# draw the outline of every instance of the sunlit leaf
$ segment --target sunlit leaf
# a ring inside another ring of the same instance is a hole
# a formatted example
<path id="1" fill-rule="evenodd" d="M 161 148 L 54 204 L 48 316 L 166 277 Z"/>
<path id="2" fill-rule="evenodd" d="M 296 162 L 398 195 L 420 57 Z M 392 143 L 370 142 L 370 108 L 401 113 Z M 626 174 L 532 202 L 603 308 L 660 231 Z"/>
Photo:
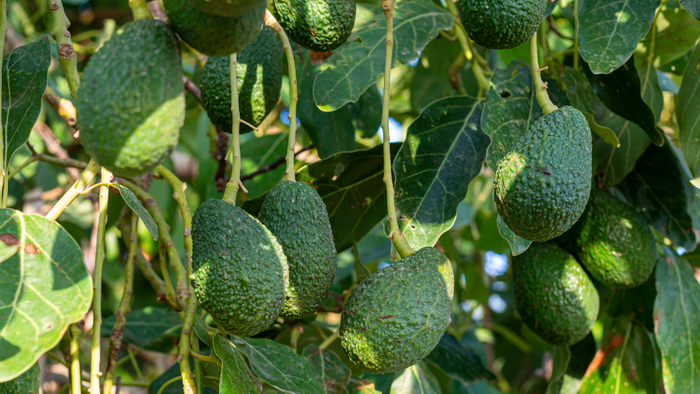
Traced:
<path id="1" fill-rule="evenodd" d="M 408 368 L 397 374 L 391 388 L 391 394 L 441 394 L 440 386 L 435 378 L 424 363 L 421 362 Z"/>
<path id="2" fill-rule="evenodd" d="M 232 343 L 217 333 L 212 340 L 214 351 L 221 361 L 222 365 L 221 379 L 219 385 L 221 394 L 256 393 L 261 393 L 263 388 L 261 383 L 250 371 L 243 357 Z"/>
<path id="3" fill-rule="evenodd" d="M 658 66 L 664 65 L 682 57 L 691 50 L 700 36 L 700 21 L 696 20 L 687 12 L 682 8 L 677 6 L 673 7 L 669 6 L 676 4 L 673 2 L 668 2 L 660 17 L 666 22 L 666 27 L 657 31 L 655 39 L 654 54 L 654 64 Z M 648 46 L 651 41 L 650 32 L 642 43 Z"/>
<path id="4" fill-rule="evenodd" d="M 498 230 L 501 237 L 507 241 L 511 249 L 511 254 L 514 256 L 524 253 L 529 247 L 531 245 L 532 241 L 527 240 L 518 236 L 509 228 L 500 215 L 498 215 L 497 222 Z"/>

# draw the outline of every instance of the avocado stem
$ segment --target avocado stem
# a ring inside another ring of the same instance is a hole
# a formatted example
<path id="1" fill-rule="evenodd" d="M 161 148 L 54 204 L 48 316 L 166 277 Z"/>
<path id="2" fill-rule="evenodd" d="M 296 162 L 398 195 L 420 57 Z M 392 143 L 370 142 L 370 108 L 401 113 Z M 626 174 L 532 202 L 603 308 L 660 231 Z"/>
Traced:
<path id="1" fill-rule="evenodd" d="M 287 60 L 290 85 L 289 123 L 288 146 L 286 156 L 286 167 L 284 181 L 288 181 L 295 182 L 295 153 L 294 149 L 296 140 L 297 118 L 298 85 L 293 50 L 287 35 L 282 27 L 270 12 L 266 10 L 264 21 L 265 25 L 273 29 L 278 35 L 283 45 Z"/>
<path id="2" fill-rule="evenodd" d="M 452 0 L 447 0 L 446 3 L 448 10 L 452 15 L 454 19 L 455 32 L 465 57 L 470 63 L 473 72 L 479 87 L 479 92 L 478 96 L 481 98 L 490 87 L 490 84 L 488 80 L 485 76 L 482 68 L 479 62 L 478 56 L 472 46 L 470 40 L 464 27 L 459 19 L 459 13 L 456 6 Z"/>
<path id="3" fill-rule="evenodd" d="M 63 5 L 61 0 L 51 0 L 49 4 L 49 13 L 52 18 L 51 36 L 56 40 L 58 59 L 62 67 L 70 89 L 72 97 L 76 98 L 77 91 L 80 85 L 80 79 L 77 67 L 77 55 L 72 44 L 71 35 L 68 29 L 71 24 L 65 14 Z"/>
<path id="4" fill-rule="evenodd" d="M 415 252 L 406 239 L 404 235 L 400 230 L 398 223 L 395 205 L 393 181 L 392 176 L 392 167 L 390 141 L 389 119 L 390 87 L 393 53 L 393 13 L 394 7 L 393 0 L 382 0 L 382 7 L 386 21 L 386 49 L 383 98 L 382 118 L 383 142 L 384 175 L 383 179 L 386 187 L 387 201 L 388 220 L 390 224 L 390 233 L 389 238 L 401 257 L 402 258 L 408 257 Z"/>
<path id="5" fill-rule="evenodd" d="M 235 206 L 238 192 L 242 183 L 240 179 L 241 175 L 241 159 L 239 131 L 240 131 L 240 116 L 238 92 L 237 73 L 237 54 L 233 52 L 230 56 L 230 73 L 231 95 L 232 129 L 232 143 L 229 152 L 233 151 L 232 160 L 232 172 L 223 197 L 223 201 L 227 202 Z"/>
<path id="6" fill-rule="evenodd" d="M 70 364 L 71 394 L 81 394 L 82 381 L 81 376 L 80 351 L 79 346 L 82 334 L 82 330 L 79 324 L 83 324 L 83 321 L 78 324 L 74 324 L 70 326 Z"/>
<path id="7" fill-rule="evenodd" d="M 542 109 L 543 114 L 548 114 L 557 110 L 559 108 L 551 102 L 547 92 L 547 85 L 541 78 L 540 72 L 546 68 L 540 68 L 539 65 L 537 43 L 537 32 L 530 39 L 529 45 L 530 47 L 530 67 L 537 101 Z"/>
<path id="8" fill-rule="evenodd" d="M 148 7 L 146 0 L 129 0 L 128 2 L 133 14 L 134 21 L 146 19 L 153 19 L 153 15 Z"/>
<path id="9" fill-rule="evenodd" d="M 84 171 L 81 174 L 79 178 L 54 206 L 44 218 L 55 221 L 72 202 L 80 193 L 84 191 L 95 176 L 100 167 L 99 166 L 94 159 L 91 159 Z"/>

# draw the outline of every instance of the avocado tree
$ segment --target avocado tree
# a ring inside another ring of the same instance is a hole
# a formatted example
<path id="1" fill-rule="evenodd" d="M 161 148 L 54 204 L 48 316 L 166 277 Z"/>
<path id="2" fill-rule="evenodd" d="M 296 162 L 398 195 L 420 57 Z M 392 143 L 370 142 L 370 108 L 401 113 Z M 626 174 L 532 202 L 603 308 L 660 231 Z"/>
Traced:
<path id="1" fill-rule="evenodd" d="M 0 102 L 0 394 L 11 393 L 338 393 L 584 393 L 699 393 L 700 385 L 700 239 L 700 2 L 689 0 L 600 1 L 595 0 L 166 0 L 162 2 L 97 0 L 0 0 Z"/>

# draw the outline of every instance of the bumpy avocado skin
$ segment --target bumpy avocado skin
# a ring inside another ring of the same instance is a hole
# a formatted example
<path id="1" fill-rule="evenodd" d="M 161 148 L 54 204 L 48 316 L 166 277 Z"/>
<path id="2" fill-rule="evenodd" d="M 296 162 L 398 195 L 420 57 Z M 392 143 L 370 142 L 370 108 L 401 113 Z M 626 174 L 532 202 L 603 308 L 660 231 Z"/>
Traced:
<path id="1" fill-rule="evenodd" d="M 459 0 L 459 10 L 462 22 L 470 38 L 483 47 L 491 49 L 508 49 L 516 47 L 526 42 L 536 32 L 545 13 L 548 0 Z"/>
<path id="2" fill-rule="evenodd" d="M 23 374 L 16 378 L 8 382 L 0 383 L 0 394 L 39 394 L 40 380 L 39 382 L 40 369 L 39 364 L 35 363 L 32 367 Z"/>
<path id="3" fill-rule="evenodd" d="M 87 152 L 102 166 L 119 176 L 126 177 L 136 176 L 148 172 L 169 156 L 177 144 L 185 113 L 185 101 L 179 45 L 177 38 L 168 25 L 156 20 L 141 20 L 126 24 L 115 32 L 113 37 L 92 57 L 81 77 L 82 82 L 77 94 L 78 123 L 81 141 Z"/>
<path id="4" fill-rule="evenodd" d="M 239 208 L 220 200 L 209 200 L 200 206 L 193 218 L 192 232 L 193 242 L 193 283 L 196 296 L 203 309 L 210 313 L 216 322 L 222 325 L 230 334 L 242 336 L 252 336 L 268 328 L 275 320 L 284 306 L 285 292 L 288 285 L 288 264 L 281 247 L 272 234 L 257 220 Z"/>
<path id="5" fill-rule="evenodd" d="M 293 41 L 308 49 L 317 52 L 324 52 L 331 51 L 346 42 L 351 33 L 354 26 L 356 14 L 356 5 L 354 0 L 272 0 L 272 6 L 273 14 L 285 31 Z"/>
<path id="6" fill-rule="evenodd" d="M 517 235 L 525 239 L 537 242 L 544 242 L 559 236 L 573 226 L 584 211 L 590 193 L 592 169 L 592 143 L 591 132 L 587 122 L 581 112 L 569 105 L 540 118 L 519 138 L 511 151 L 499 162 L 495 178 L 493 196 L 499 213 L 510 229 Z"/>
<path id="7" fill-rule="evenodd" d="M 240 113 L 243 120 L 255 126 L 259 125 L 272 110 L 279 100 L 282 81 L 284 58 L 284 49 L 274 30 L 265 26 L 254 42 L 237 55 L 237 75 Z M 201 79 L 202 105 L 207 112 L 211 121 L 225 132 L 232 133 L 232 127 L 230 68 L 230 58 L 226 57 L 210 57 L 206 62 Z M 253 130 L 247 125 L 241 123 L 239 133 L 245 133 Z"/>
<path id="8" fill-rule="evenodd" d="M 372 274 L 353 290 L 345 305 L 341 318 L 340 333 L 341 343 L 348 357 L 355 365 L 373 374 L 382 374 L 397 371 L 415 364 L 427 356 L 438 343 L 451 321 L 451 301 L 454 290 L 454 281 L 451 264 L 441 251 L 427 246 L 408 257 Z"/>
<path id="9" fill-rule="evenodd" d="M 651 230 L 644 217 L 627 204 L 594 187 L 587 206 L 582 216 L 573 228 L 562 236 L 561 238 L 593 277 L 607 286 L 618 289 L 626 289 L 638 286 L 646 282 L 655 267 L 656 259 L 655 241 Z"/>
<path id="10" fill-rule="evenodd" d="M 516 304 L 516 308 L 525 324 L 534 332 L 548 342 L 557 345 L 569 345 L 579 342 L 589 333 L 597 317 L 599 308 L 599 295 L 591 280 L 573 256 L 560 247 L 551 243 L 532 243 L 529 249 L 521 255 L 514 257 L 513 268 L 513 285 Z"/>
<path id="11" fill-rule="evenodd" d="M 326 207 L 322 199 L 312 187 L 300 182 L 284 181 L 273 188 L 266 197 L 260 212 L 259 219 L 275 236 L 282 247 L 287 258 L 290 276 L 285 305 L 280 316 L 289 319 L 297 319 L 314 314 L 328 295 L 335 276 L 336 264 L 336 249 Z"/>
<path id="12" fill-rule="evenodd" d="M 261 30 L 266 9 L 265 3 L 261 4 L 247 12 L 238 15 L 228 16 L 207 13 L 196 7 L 191 0 L 164 0 L 165 11 L 173 28 L 185 42 L 198 51 L 208 56 L 226 56 L 241 51 L 253 41 Z"/>

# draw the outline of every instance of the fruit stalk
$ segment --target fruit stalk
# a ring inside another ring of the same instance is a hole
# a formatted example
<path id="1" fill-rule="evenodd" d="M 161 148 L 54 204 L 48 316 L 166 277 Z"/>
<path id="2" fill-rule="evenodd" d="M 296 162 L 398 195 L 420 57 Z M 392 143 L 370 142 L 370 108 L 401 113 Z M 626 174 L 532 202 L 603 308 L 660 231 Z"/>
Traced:
<path id="1" fill-rule="evenodd" d="M 390 147 L 389 112 L 392 62 L 393 60 L 393 23 L 394 5 L 393 0 L 382 0 L 382 7 L 386 21 L 386 50 L 382 116 L 383 142 L 384 172 L 384 180 L 387 196 L 387 202 L 388 220 L 390 224 L 390 233 L 389 237 L 402 258 L 408 257 L 415 252 L 406 239 L 399 227 L 397 217 L 394 198 L 394 189 L 392 175 L 392 165 Z"/>
<path id="2" fill-rule="evenodd" d="M 241 158 L 239 133 L 240 127 L 240 116 L 238 92 L 237 73 L 237 55 L 234 53 L 230 55 L 230 73 L 231 95 L 232 129 L 232 143 L 231 148 L 233 152 L 232 163 L 232 172 L 231 177 L 226 187 L 225 193 L 223 197 L 223 200 L 235 206 L 239 188 L 243 187 L 244 192 L 245 189 L 240 179 L 241 175 Z"/>
<path id="3" fill-rule="evenodd" d="M 479 86 L 479 98 L 490 88 L 490 84 L 488 80 L 485 76 L 482 68 L 478 61 L 477 57 L 469 40 L 470 40 L 460 20 L 458 11 L 456 6 L 452 0 L 447 0 L 446 3 L 448 9 L 455 19 L 454 23 L 456 35 L 461 46 L 465 57 L 470 63 L 473 72 Z"/>
<path id="4" fill-rule="evenodd" d="M 148 7 L 146 0 L 129 0 L 129 5 L 132 11 L 133 17 L 135 21 L 146 19 L 152 19 L 153 15 Z"/>
<path id="5" fill-rule="evenodd" d="M 91 159 L 84 171 L 81 173 L 80 177 L 74 184 L 61 198 L 54 206 L 45 217 L 50 220 L 56 220 L 61 214 L 72 202 L 76 197 L 84 191 L 95 176 L 100 166 L 92 159 Z"/>
<path id="6" fill-rule="evenodd" d="M 70 340 L 70 360 L 71 394 L 81 394 L 81 390 L 82 386 L 81 381 L 81 368 L 79 354 L 79 346 L 82 333 L 81 329 L 77 324 L 73 324 L 70 327 L 71 342 Z"/>
<path id="7" fill-rule="evenodd" d="M 294 150 L 296 138 L 297 122 L 296 114 L 298 97 L 298 86 L 293 51 L 289 40 L 283 28 L 269 11 L 266 11 L 264 22 L 276 32 L 282 42 L 284 50 L 286 55 L 289 72 L 290 84 L 289 128 L 288 143 L 288 149 L 286 155 L 286 170 L 284 180 L 295 182 L 295 169 L 294 162 L 295 154 Z"/>
<path id="8" fill-rule="evenodd" d="M 61 0 L 51 0 L 49 4 L 49 12 L 52 18 L 51 36 L 55 39 L 57 47 L 58 59 L 62 67 L 70 89 L 72 97 L 75 98 L 78 89 L 80 85 L 80 79 L 77 67 L 77 55 L 72 44 L 71 35 L 68 29 L 71 25 L 69 19 L 66 17 L 63 5 Z"/>
<path id="9" fill-rule="evenodd" d="M 546 67 L 542 69 L 539 66 L 537 43 L 537 32 L 530 39 L 529 45 L 530 47 L 530 67 L 537 100 L 544 114 L 548 114 L 557 110 L 559 108 L 551 102 L 547 92 L 547 84 L 542 79 L 540 74 Z"/>

